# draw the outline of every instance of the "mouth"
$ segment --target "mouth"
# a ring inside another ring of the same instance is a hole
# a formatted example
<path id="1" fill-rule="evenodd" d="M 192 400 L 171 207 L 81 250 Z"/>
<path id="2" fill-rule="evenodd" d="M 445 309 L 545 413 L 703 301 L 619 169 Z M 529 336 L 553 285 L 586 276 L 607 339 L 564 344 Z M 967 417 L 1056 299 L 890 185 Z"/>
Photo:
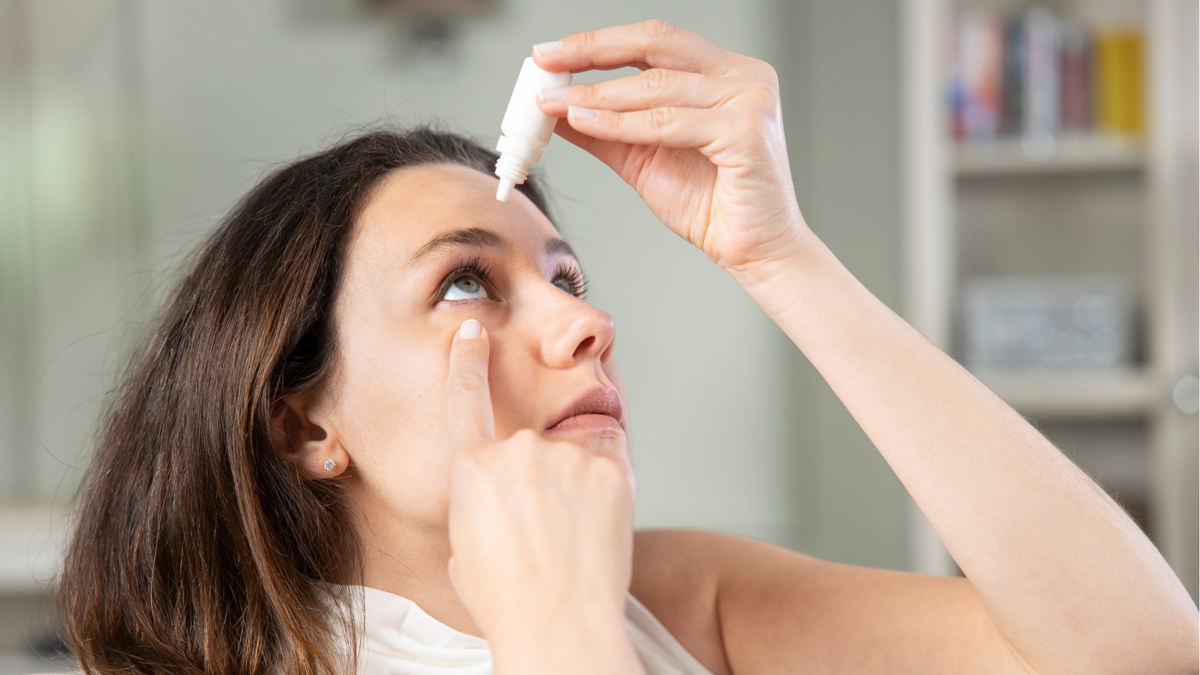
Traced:
<path id="1" fill-rule="evenodd" d="M 620 424 L 623 412 L 619 395 L 614 388 L 596 387 L 584 393 L 564 406 L 544 429 L 545 434 L 573 432 L 612 432 L 616 430 L 623 430 Z"/>

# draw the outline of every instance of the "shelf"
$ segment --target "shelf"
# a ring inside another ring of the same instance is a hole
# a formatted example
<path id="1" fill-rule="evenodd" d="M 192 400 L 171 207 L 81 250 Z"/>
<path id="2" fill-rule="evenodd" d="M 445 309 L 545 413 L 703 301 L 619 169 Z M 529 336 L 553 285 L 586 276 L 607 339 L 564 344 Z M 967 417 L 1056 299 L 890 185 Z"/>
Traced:
<path id="1" fill-rule="evenodd" d="M 1011 176 L 1015 175 L 1084 173 L 1139 170 L 1145 165 L 1145 151 L 1142 145 L 1134 140 L 1116 137 L 1085 136 L 1033 142 L 1018 140 L 1004 140 L 982 143 L 959 143 L 953 149 L 953 164 L 956 174 L 961 177 Z"/>
<path id="2" fill-rule="evenodd" d="M 1127 417 L 1147 414 L 1166 399 L 1153 377 L 1142 371 L 1092 372 L 1014 371 L 992 371 L 975 371 L 979 379 L 1013 407 L 1024 414 L 1086 418 L 1103 417 Z"/>

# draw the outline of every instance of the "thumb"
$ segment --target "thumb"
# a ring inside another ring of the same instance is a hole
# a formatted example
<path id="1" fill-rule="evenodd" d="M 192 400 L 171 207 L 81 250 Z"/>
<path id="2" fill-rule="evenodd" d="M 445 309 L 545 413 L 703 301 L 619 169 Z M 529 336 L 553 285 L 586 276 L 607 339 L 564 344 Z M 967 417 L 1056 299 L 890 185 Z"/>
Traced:
<path id="1" fill-rule="evenodd" d="M 456 572 L 455 559 L 452 554 L 447 564 L 447 568 L 448 576 L 457 595 L 461 598 L 462 596 L 461 592 L 458 587 L 456 581 Z"/>
<path id="2" fill-rule="evenodd" d="M 457 577 L 456 557 L 452 554 L 447 564 L 448 577 L 451 583 L 452 587 L 456 594 L 463 603 L 467 604 L 466 596 L 464 596 L 463 591 L 458 582 Z M 468 612 L 472 617 L 474 621 L 474 614 L 471 614 L 471 607 L 467 606 Z"/>
<path id="3" fill-rule="evenodd" d="M 456 442 L 456 448 L 461 449 L 474 444 L 495 439 L 493 412 L 488 381 L 488 368 L 490 344 L 486 332 L 476 319 L 468 319 L 461 325 L 452 342 L 449 360 L 448 390 L 447 394 L 451 433 Z"/>

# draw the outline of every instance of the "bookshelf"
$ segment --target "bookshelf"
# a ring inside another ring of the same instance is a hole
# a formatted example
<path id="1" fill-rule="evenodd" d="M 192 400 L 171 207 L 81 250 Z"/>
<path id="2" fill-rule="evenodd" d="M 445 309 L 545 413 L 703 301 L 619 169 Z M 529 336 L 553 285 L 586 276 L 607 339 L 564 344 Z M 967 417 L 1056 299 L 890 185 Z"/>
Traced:
<path id="1" fill-rule="evenodd" d="M 1012 176 L 1036 174 L 1081 173 L 1142 170 L 1145 166 L 1145 149 L 1140 143 L 1119 137 L 1081 136 L 1058 139 L 1049 147 L 1008 139 L 984 143 L 956 143 L 953 148 L 952 166 L 955 174 L 961 177 Z"/>
<path id="2" fill-rule="evenodd" d="M 964 287 L 975 277 L 1105 274 L 1126 284 L 1132 298 L 1134 357 L 1116 367 L 1089 369 L 970 367 L 981 380 L 1030 420 L 1131 511 L 1196 598 L 1197 592 L 1196 416 L 1178 408 L 1171 395 L 1180 379 L 1197 373 L 1196 293 L 1197 273 L 1195 198 L 1197 91 L 1195 73 L 1196 5 L 1182 0 L 1044 0 L 905 0 L 902 29 L 904 198 L 907 319 L 936 344 L 961 361 L 964 355 Z M 973 67 L 993 59 L 993 93 L 983 93 L 985 109 L 964 123 L 958 84 L 965 70 L 950 37 L 962 29 L 963 16 L 990 15 L 994 36 L 1033 9 L 1078 26 L 1134 32 L 1140 45 L 1140 103 L 1105 100 L 1118 121 L 1062 124 L 1051 133 L 1005 133 L 1007 60 L 995 67 L 996 56 L 976 55 Z M 957 570 L 927 521 L 914 507 L 910 518 L 913 570 L 951 575 Z"/>
<path id="3" fill-rule="evenodd" d="M 1146 372 L 1142 371 L 1088 373 L 1071 376 L 1061 376 L 1042 373 L 1027 374 L 998 371 L 976 370 L 976 376 L 1017 410 L 1033 418 L 1048 416 L 1052 417 L 1091 418 L 1136 417 L 1148 414 L 1168 396 L 1157 389 L 1153 378 Z"/>

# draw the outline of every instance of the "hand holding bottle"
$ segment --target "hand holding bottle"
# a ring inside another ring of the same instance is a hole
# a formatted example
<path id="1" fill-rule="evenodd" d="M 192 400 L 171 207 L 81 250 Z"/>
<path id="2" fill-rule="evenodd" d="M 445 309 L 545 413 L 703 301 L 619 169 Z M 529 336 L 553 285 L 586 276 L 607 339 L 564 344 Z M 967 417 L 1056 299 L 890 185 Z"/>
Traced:
<path id="1" fill-rule="evenodd" d="M 770 64 L 722 49 L 695 34 L 654 19 L 636 24 L 575 34 L 534 48 L 535 63 L 546 70 L 577 72 L 635 66 L 644 72 L 599 83 L 544 90 L 539 106 L 543 112 L 560 118 L 555 132 L 599 158 L 633 186 L 659 219 L 729 272 L 742 271 L 801 250 L 812 238 L 796 203 L 787 157 L 776 74 Z"/>

